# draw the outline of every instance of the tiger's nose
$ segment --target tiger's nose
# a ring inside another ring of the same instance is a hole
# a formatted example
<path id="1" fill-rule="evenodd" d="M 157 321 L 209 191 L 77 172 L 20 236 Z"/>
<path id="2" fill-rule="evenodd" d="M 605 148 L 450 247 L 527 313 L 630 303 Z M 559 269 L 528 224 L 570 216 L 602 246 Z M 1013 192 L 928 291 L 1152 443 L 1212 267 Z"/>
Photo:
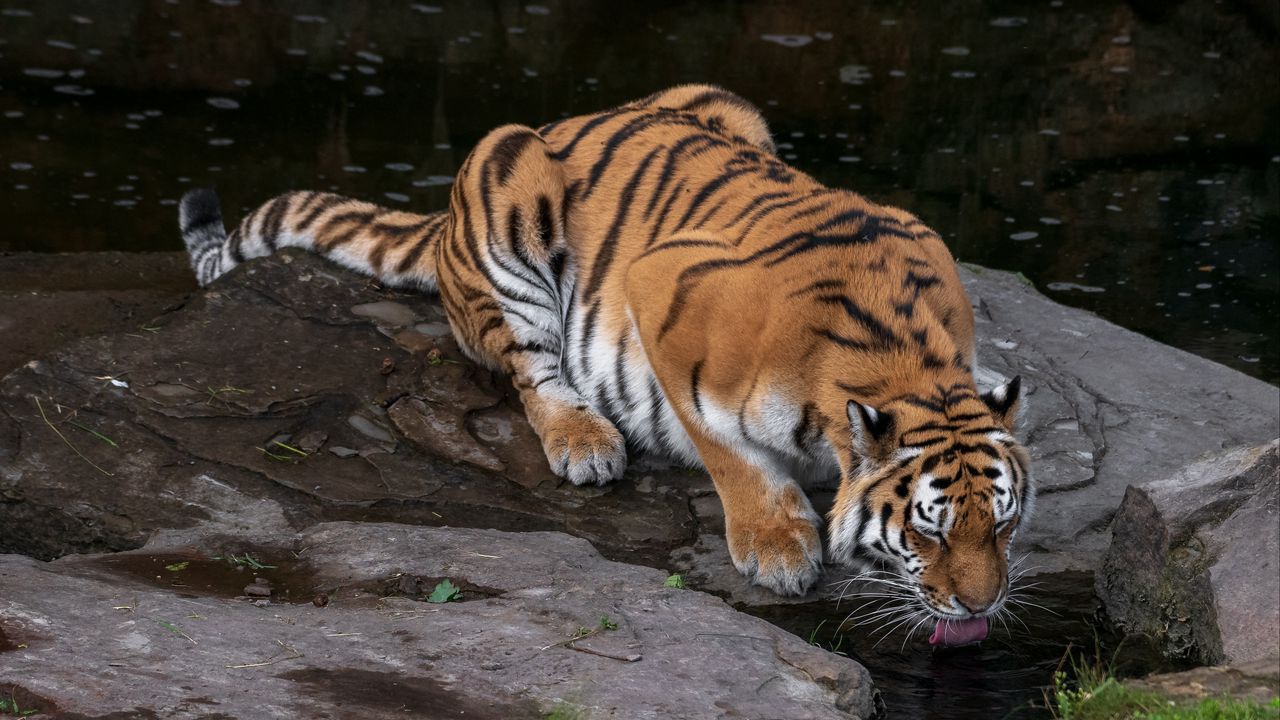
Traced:
<path id="1" fill-rule="evenodd" d="M 973 615 L 978 615 L 989 609 L 995 603 L 991 602 L 985 602 L 970 598 L 962 598 L 959 596 L 953 596 L 955 603 L 968 612 Z"/>
<path id="2" fill-rule="evenodd" d="M 955 604 L 973 615 L 979 615 L 988 611 L 1000 602 L 1002 591 L 997 589 L 990 592 L 957 592 L 952 597 Z"/>

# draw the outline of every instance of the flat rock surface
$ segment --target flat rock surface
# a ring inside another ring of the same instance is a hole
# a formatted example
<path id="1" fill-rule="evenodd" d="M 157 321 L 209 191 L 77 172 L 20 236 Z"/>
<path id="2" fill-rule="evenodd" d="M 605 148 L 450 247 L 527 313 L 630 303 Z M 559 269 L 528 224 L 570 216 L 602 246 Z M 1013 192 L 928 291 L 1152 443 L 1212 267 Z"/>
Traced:
<path id="1" fill-rule="evenodd" d="M 0 532 L 0 550 L 42 557 L 137 548 L 158 528 L 188 527 L 211 513 L 198 477 L 211 476 L 250 497 L 277 501 L 296 528 L 338 519 L 566 532 L 589 540 L 608 557 L 683 571 L 693 585 L 754 603 L 776 603 L 777 597 L 746 585 L 727 562 L 719 504 L 704 473 L 667 467 L 660 459 L 634 457 L 626 479 L 607 488 L 574 488 L 554 477 L 504 380 L 466 363 L 448 334 L 438 302 L 432 297 L 388 291 L 312 256 L 291 251 L 246 264 L 181 307 L 148 321 L 148 331 L 109 334 L 74 342 L 11 372 L 0 384 L 0 526 L 22 532 Z M 1090 314 L 1052 303 L 1009 273 L 962 269 L 978 320 L 980 385 L 1021 373 L 1029 402 L 1024 424 L 1041 490 L 1037 513 L 1020 545 L 1037 571 L 1092 570 L 1110 540 L 1109 524 L 1128 484 L 1163 477 L 1200 455 L 1277 437 L 1280 390 L 1229 369 L 1125 331 Z M 831 501 L 829 490 L 813 493 L 820 510 Z"/>
<path id="2" fill-rule="evenodd" d="M 1255 661 L 1275 655 L 1280 637 L 1280 439 L 1262 446 L 1239 449 L 1190 464 L 1169 477 L 1129 488 L 1117 515 L 1113 540 L 1096 579 L 1097 592 L 1111 620 L 1128 634 L 1153 640 L 1167 657 L 1207 664 Z"/>
<path id="3" fill-rule="evenodd" d="M 322 523 L 296 534 L 273 502 L 240 499 L 260 511 L 252 537 L 242 537 L 235 522 L 209 521 L 192 530 L 160 533 L 146 548 L 122 554 L 69 556 L 47 563 L 17 555 L 0 556 L 0 695 L 49 716 L 71 718 L 474 718 L 500 720 L 549 717 L 638 718 L 871 718 L 876 710 L 869 675 L 858 663 L 821 650 L 706 593 L 665 587 L 664 571 L 606 561 L 585 541 L 559 533 L 522 533 L 370 523 Z M 427 602 L 445 578 L 462 590 L 453 602 Z M 220 487 L 217 496 L 230 508 L 240 507 L 233 489 Z"/>
<path id="4" fill-rule="evenodd" d="M 1125 685 L 1133 689 L 1158 693 L 1176 702 L 1192 702 L 1204 699 L 1225 697 L 1249 700 L 1264 704 L 1280 695 L 1280 657 L 1276 656 L 1274 646 L 1272 655 L 1256 660 L 1224 666 L 1200 667 L 1188 671 L 1151 675 L 1141 679 L 1125 681 Z"/>
<path id="5" fill-rule="evenodd" d="M 0 361 L 0 375 L 85 335 L 109 332 L 147 332 L 141 328 L 155 316 L 177 307 L 196 286 L 185 253 L 101 253 L 0 253 Z"/>

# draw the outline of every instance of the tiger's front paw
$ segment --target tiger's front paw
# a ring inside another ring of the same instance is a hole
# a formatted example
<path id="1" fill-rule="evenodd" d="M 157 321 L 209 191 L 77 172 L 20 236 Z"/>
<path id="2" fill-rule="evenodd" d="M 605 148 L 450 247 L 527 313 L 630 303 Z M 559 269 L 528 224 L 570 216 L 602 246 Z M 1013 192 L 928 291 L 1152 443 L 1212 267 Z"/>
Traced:
<path id="1" fill-rule="evenodd" d="M 625 442 L 622 435 L 608 420 L 589 410 L 563 410 L 544 430 L 542 441 L 552 472 L 576 485 L 593 484 L 602 485 L 622 477 L 627 462 Z"/>
<path id="2" fill-rule="evenodd" d="M 787 517 L 783 518 L 766 518 L 731 524 L 727 536 L 730 553 L 736 568 L 755 584 L 765 587 L 781 595 L 804 595 L 820 577 L 822 566 L 822 548 L 815 520 L 808 517 Z"/>

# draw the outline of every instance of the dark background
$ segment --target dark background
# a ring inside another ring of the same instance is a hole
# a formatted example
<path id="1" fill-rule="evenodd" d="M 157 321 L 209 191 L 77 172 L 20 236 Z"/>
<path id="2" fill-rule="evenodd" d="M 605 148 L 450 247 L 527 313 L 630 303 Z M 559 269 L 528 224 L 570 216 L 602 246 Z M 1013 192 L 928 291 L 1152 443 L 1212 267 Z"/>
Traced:
<path id="1" fill-rule="evenodd" d="M 193 184 L 214 184 L 232 216 L 285 189 L 324 188 L 423 211 L 444 206 L 450 177 L 473 142 L 496 124 L 535 123 L 613 105 L 681 81 L 720 83 L 762 106 L 787 160 L 824 180 L 909 209 L 945 235 L 960 260 L 1021 272 L 1055 300 L 1094 310 L 1122 325 L 1276 383 L 1280 376 L 1274 315 L 1280 302 L 1277 237 L 1280 233 L 1280 3 L 1260 0 L 978 2 L 626 2 L 348 3 L 215 0 L 0 0 L 0 250 L 179 250 L 174 201 Z"/>

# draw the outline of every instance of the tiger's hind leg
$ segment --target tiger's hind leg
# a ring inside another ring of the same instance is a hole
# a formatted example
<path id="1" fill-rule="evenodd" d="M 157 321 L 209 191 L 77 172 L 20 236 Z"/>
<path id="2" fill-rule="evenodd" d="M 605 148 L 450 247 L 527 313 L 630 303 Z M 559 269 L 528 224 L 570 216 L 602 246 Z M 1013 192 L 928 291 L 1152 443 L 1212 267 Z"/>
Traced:
<path id="1" fill-rule="evenodd" d="M 592 407 L 563 377 L 561 367 L 566 304 L 572 295 L 572 264 L 565 239 L 564 172 L 541 137 L 529 127 L 511 125 L 494 130 L 477 145 L 460 170 L 451 198 L 451 232 L 437 250 L 438 287 L 457 340 L 472 359 L 511 375 L 533 429 L 539 436 L 553 472 L 577 484 L 602 484 L 620 478 L 626 466 L 626 443 L 616 427 Z"/>

